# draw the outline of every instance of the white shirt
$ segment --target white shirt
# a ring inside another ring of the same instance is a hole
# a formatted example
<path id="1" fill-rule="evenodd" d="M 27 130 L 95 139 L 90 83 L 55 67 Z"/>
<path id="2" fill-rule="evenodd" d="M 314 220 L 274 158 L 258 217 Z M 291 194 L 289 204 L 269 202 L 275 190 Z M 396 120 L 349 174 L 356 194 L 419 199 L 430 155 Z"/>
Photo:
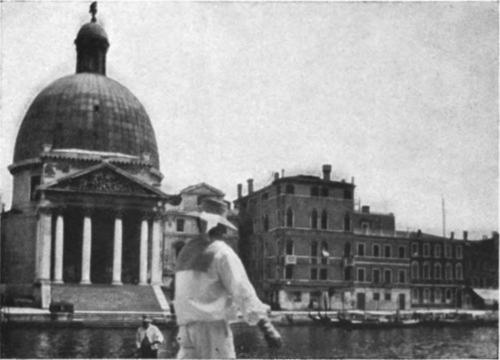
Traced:
<path id="1" fill-rule="evenodd" d="M 158 349 L 158 344 L 152 344 L 155 342 L 163 343 L 164 338 L 160 330 L 154 325 L 150 324 L 148 328 L 144 329 L 142 326 L 138 328 L 136 336 L 136 344 L 137 348 L 140 348 L 142 341 L 146 335 L 148 339 L 152 346 L 151 348 L 154 349 Z"/>
<path id="2" fill-rule="evenodd" d="M 254 325 L 269 312 L 269 307 L 259 300 L 253 287 L 248 278 L 245 270 L 241 261 L 231 247 L 219 240 L 209 243 L 199 236 L 188 242 L 179 255 L 177 264 L 175 284 L 175 297 L 174 304 L 178 325 L 184 325 L 192 322 L 225 320 L 230 321 L 236 320 L 238 310 L 242 312 L 244 318 L 249 324 Z"/>

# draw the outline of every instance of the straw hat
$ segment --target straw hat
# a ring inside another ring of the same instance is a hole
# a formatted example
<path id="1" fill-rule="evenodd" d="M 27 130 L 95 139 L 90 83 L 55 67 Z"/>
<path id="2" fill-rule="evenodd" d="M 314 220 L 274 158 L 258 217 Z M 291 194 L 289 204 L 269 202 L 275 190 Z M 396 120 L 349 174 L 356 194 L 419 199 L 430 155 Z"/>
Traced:
<path id="1" fill-rule="evenodd" d="M 223 225 L 230 229 L 237 230 L 233 224 L 227 220 L 227 204 L 224 202 L 216 199 L 210 198 L 204 198 L 199 206 L 199 211 L 190 212 L 186 215 L 199 218 L 207 223 L 207 232 L 211 229 L 215 227 L 219 224 Z"/>

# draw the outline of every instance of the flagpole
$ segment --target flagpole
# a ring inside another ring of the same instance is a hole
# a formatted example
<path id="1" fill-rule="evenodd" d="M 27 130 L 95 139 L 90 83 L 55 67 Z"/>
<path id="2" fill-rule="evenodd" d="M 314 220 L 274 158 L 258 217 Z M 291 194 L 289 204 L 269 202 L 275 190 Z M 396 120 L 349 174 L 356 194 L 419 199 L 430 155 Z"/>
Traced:
<path id="1" fill-rule="evenodd" d="M 445 200 L 443 195 L 442 200 L 442 209 L 443 227 L 443 237 L 446 237 L 446 223 L 445 206 Z"/>

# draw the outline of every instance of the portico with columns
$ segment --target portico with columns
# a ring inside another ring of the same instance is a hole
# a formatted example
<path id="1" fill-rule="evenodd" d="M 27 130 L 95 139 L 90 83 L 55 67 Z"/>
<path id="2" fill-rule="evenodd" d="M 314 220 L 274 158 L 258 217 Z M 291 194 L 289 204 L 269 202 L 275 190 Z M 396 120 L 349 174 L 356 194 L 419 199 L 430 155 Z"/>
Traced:
<path id="1" fill-rule="evenodd" d="M 110 163 L 103 163 L 90 169 L 61 178 L 56 181 L 40 186 L 41 200 L 38 209 L 36 282 L 41 283 L 63 284 L 65 283 L 121 285 L 125 283 L 143 285 L 160 285 L 162 277 L 161 257 L 162 235 L 162 219 L 164 206 L 172 197 L 151 186 L 132 177 Z"/>

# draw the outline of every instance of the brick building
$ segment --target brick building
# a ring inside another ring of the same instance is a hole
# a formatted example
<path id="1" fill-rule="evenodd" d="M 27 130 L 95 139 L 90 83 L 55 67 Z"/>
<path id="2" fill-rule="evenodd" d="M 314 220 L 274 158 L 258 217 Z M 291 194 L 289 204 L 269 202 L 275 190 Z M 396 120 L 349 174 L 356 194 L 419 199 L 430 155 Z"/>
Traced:
<path id="1" fill-rule="evenodd" d="M 470 297 L 464 292 L 465 286 L 464 267 L 465 247 L 467 239 L 466 232 L 463 240 L 455 239 L 453 233 L 450 238 L 445 238 L 419 232 L 411 234 L 411 265 L 412 308 L 467 308 L 471 307 Z"/>
<path id="2" fill-rule="evenodd" d="M 330 308 L 335 309 L 392 309 L 409 307 L 408 234 L 394 231 L 394 214 L 374 214 L 365 205 L 360 211 L 355 209 L 354 198 L 355 182 L 335 181 L 330 179 L 331 166 L 323 165 L 323 177 L 305 175 L 281 177 L 277 174 L 271 184 L 257 191 L 253 190 L 253 181 L 248 179 L 248 195 L 242 196 L 242 186 L 238 184 L 238 198 L 234 203 L 240 214 L 240 251 L 251 278 L 260 296 L 275 308 L 296 309 Z"/>

